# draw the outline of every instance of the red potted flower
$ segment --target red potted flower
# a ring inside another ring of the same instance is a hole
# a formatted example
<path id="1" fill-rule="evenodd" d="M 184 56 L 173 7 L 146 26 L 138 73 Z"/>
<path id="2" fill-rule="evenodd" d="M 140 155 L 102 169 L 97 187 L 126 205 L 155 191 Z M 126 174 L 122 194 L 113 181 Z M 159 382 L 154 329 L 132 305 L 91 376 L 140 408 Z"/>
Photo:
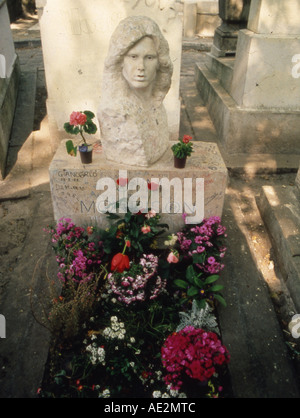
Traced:
<path id="1" fill-rule="evenodd" d="M 188 156 L 190 156 L 193 151 L 193 144 L 191 143 L 192 137 L 188 135 L 184 135 L 182 139 L 180 139 L 178 143 L 174 144 L 171 148 L 173 152 L 174 156 L 174 166 L 177 168 L 184 168 L 186 164 L 186 160 Z"/>
<path id="2" fill-rule="evenodd" d="M 118 253 L 112 258 L 111 265 L 111 271 L 114 272 L 123 273 L 124 271 L 129 269 L 130 265 L 129 259 L 127 255 L 122 253 Z"/>
<path id="3" fill-rule="evenodd" d="M 88 164 L 92 162 L 92 156 L 93 146 L 87 143 L 83 133 L 84 132 L 91 135 L 96 133 L 97 127 L 92 120 L 95 116 L 93 112 L 89 111 L 79 112 L 73 112 L 71 113 L 69 122 L 64 123 L 64 127 L 65 131 L 69 134 L 76 135 L 80 134 L 83 142 L 78 148 L 80 153 L 82 164 Z M 67 151 L 70 155 L 75 156 L 77 155 L 77 146 L 74 146 L 73 141 L 70 140 L 66 142 Z"/>

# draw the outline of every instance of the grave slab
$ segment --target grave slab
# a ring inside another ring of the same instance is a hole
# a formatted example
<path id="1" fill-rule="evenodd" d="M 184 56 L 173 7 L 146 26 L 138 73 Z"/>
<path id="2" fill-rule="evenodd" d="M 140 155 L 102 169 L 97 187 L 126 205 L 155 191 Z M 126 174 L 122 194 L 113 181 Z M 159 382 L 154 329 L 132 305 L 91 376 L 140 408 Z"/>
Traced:
<path id="1" fill-rule="evenodd" d="M 137 178 L 148 183 L 161 184 L 158 190 L 158 195 L 153 195 L 154 208 L 150 203 L 149 207 L 161 213 L 161 221 L 169 225 L 169 233 L 178 232 L 184 225 L 183 212 L 188 213 L 188 223 L 196 223 L 194 215 L 203 217 L 222 216 L 228 172 L 216 144 L 210 143 L 194 142 L 194 153 L 188 159 L 185 169 L 174 169 L 173 152 L 169 148 L 161 159 L 149 168 L 137 167 L 115 164 L 108 162 L 103 153 L 93 153 L 93 163 L 86 165 L 81 164 L 80 156 L 73 157 L 68 155 L 65 149 L 65 139 L 60 145 L 50 165 L 49 171 L 54 215 L 56 221 L 63 217 L 71 218 L 76 224 L 84 226 L 95 225 L 105 228 L 109 225 L 106 214 L 99 212 L 99 200 L 103 197 L 104 189 L 99 189 L 99 181 L 110 178 L 113 194 L 118 178 L 128 178 L 128 191 L 132 180 Z M 165 179 L 169 180 L 170 206 L 168 207 L 163 199 L 164 190 L 162 184 Z M 121 197 L 121 186 L 116 186 L 116 201 Z M 128 203 L 132 196 L 132 192 L 128 192 Z M 118 208 L 116 213 L 122 215 Z M 194 210 L 190 209 L 194 206 Z"/>
<path id="2" fill-rule="evenodd" d="M 269 233 L 280 269 L 297 311 L 300 311 L 300 250 L 300 202 L 296 194 L 296 186 L 264 186 L 257 201 L 258 207 L 265 225 Z"/>

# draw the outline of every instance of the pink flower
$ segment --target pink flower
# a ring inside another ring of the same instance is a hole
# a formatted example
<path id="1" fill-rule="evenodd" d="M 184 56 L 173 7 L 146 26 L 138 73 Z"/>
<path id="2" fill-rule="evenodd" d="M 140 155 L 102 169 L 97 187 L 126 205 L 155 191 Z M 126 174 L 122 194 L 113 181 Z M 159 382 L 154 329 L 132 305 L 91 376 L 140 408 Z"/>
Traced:
<path id="1" fill-rule="evenodd" d="M 151 231 L 151 227 L 149 226 L 144 226 L 141 228 L 141 232 L 144 234 L 146 234 L 150 232 Z"/>
<path id="2" fill-rule="evenodd" d="M 74 110 L 70 116 L 70 125 L 76 126 L 79 125 L 83 125 L 87 122 L 87 118 L 85 114 L 80 112 L 75 112 Z"/>
<path id="3" fill-rule="evenodd" d="M 172 252 L 168 255 L 167 260 L 170 263 L 177 263 L 179 262 L 179 258 Z"/>
<path id="4" fill-rule="evenodd" d="M 118 185 L 122 187 L 126 186 L 127 182 L 128 184 L 128 179 L 126 178 L 118 178 L 116 182 L 117 182 Z"/>
<path id="5" fill-rule="evenodd" d="M 148 220 L 149 219 L 156 216 L 156 212 L 155 211 L 151 209 L 145 216 Z"/>

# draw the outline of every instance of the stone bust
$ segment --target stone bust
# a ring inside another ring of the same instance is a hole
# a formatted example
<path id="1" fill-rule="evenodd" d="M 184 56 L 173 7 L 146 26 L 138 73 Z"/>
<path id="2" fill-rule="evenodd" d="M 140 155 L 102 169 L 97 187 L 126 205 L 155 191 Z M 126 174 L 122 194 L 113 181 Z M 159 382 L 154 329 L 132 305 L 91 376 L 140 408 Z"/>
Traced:
<path id="1" fill-rule="evenodd" d="M 143 16 L 131 16 L 121 21 L 112 36 L 104 68 L 102 90 L 98 116 L 104 153 L 108 160 L 128 165 L 149 166 L 159 159 L 165 152 L 169 146 L 169 134 L 167 116 L 163 103 L 164 99 L 170 88 L 173 66 L 169 54 L 169 46 L 156 23 L 150 18 Z"/>

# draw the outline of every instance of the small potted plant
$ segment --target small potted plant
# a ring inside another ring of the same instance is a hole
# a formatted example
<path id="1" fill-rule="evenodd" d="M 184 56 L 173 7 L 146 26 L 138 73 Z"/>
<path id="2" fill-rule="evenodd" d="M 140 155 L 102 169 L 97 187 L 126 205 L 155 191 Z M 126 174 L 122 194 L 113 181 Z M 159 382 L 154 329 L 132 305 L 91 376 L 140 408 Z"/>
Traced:
<path id="1" fill-rule="evenodd" d="M 91 111 L 77 112 L 73 111 L 70 116 L 70 121 L 65 123 L 64 126 L 65 131 L 69 134 L 76 135 L 80 134 L 83 141 L 84 142 L 80 145 L 78 147 L 80 153 L 82 164 L 88 164 L 92 162 L 92 156 L 93 146 L 87 143 L 83 133 L 84 132 L 91 135 L 96 133 L 97 127 L 92 120 L 96 115 Z M 75 156 L 77 155 L 77 146 L 74 145 L 72 140 L 67 140 L 66 145 L 67 151 L 70 155 Z"/>
<path id="2" fill-rule="evenodd" d="M 193 144 L 189 141 L 191 141 L 192 137 L 188 135 L 184 135 L 182 139 L 180 139 L 178 143 L 174 144 L 171 148 L 173 152 L 174 156 L 174 166 L 177 168 L 184 168 L 185 166 L 187 157 L 190 156 L 193 151 Z"/>

